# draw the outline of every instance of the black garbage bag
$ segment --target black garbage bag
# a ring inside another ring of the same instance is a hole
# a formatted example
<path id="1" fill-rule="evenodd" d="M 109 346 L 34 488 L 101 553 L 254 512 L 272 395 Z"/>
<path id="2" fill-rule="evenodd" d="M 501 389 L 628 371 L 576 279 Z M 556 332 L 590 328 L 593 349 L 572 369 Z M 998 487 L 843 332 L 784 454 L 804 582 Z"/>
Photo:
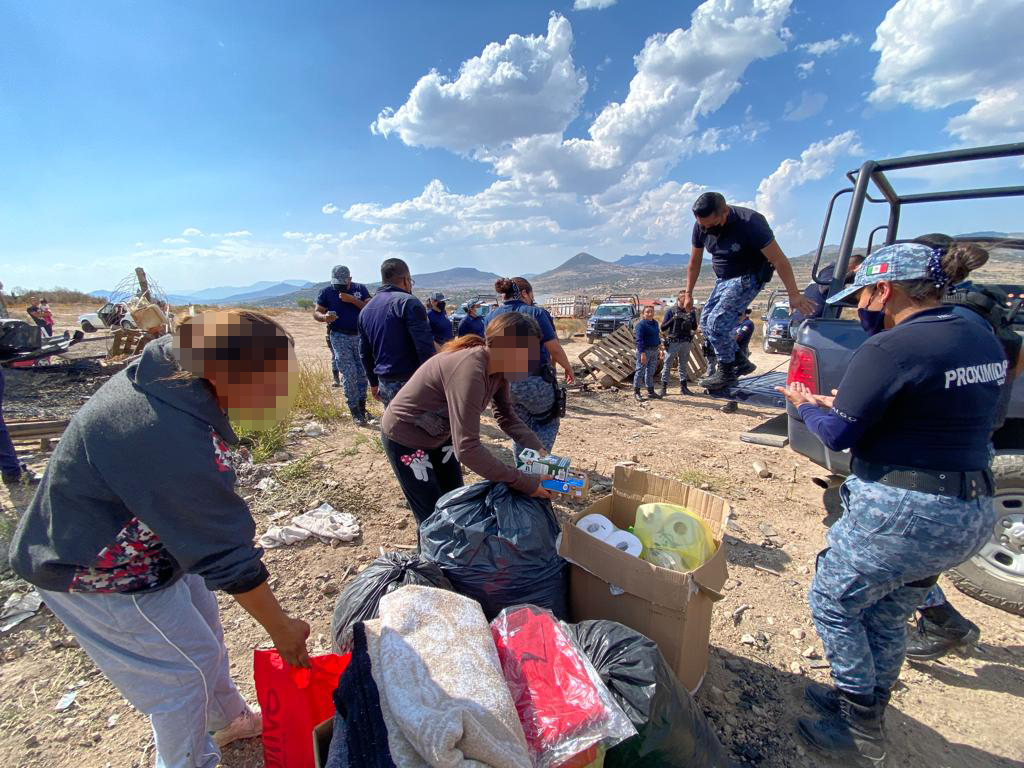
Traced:
<path id="1" fill-rule="evenodd" d="M 426 586 L 452 590 L 452 585 L 436 564 L 426 561 L 418 555 L 392 552 L 384 554 L 377 558 L 345 587 L 338 598 L 332 619 L 331 631 L 333 651 L 338 653 L 351 651 L 352 627 L 359 622 L 378 618 L 378 605 L 383 596 L 403 586 L 410 585 Z"/>
<path id="2" fill-rule="evenodd" d="M 508 606 L 529 603 L 549 610 L 559 618 L 566 617 L 567 599 L 567 563 L 557 554 L 556 541 L 560 529 L 549 502 L 517 493 L 501 483 L 480 482 L 451 491 L 438 500 L 434 512 L 420 527 L 421 556 L 440 565 L 456 591 L 480 602 L 488 621 Z"/>
<path id="3" fill-rule="evenodd" d="M 730 764 L 727 754 L 701 709 L 684 686 L 679 682 L 654 642 L 634 630 L 613 621 L 595 620 L 568 626 L 571 635 L 593 665 L 615 700 L 636 727 L 638 734 L 610 749 L 605 758 L 605 768 L 728 768 Z"/>

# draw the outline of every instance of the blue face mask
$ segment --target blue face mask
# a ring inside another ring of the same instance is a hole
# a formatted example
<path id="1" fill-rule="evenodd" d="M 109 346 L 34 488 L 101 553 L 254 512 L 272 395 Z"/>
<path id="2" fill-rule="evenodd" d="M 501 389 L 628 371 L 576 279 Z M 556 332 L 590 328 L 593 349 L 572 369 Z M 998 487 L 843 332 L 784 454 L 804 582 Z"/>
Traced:
<path id="1" fill-rule="evenodd" d="M 858 317 L 861 326 L 868 335 L 872 336 L 885 330 L 884 327 L 884 319 L 885 315 L 883 310 L 858 309 Z"/>

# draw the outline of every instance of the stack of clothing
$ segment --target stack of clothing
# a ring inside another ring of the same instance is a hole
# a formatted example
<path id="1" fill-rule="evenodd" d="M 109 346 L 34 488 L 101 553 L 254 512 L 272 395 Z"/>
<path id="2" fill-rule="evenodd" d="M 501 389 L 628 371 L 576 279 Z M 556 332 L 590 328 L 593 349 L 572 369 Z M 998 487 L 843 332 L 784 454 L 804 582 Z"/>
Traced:
<path id="1" fill-rule="evenodd" d="M 431 766 L 478 768 L 533 768 L 522 727 L 504 679 L 490 630 L 478 602 L 446 590 L 408 585 L 380 599 L 380 618 L 354 625 L 352 659 L 334 694 L 337 715 L 327 764 L 328 768 L 427 768 Z"/>

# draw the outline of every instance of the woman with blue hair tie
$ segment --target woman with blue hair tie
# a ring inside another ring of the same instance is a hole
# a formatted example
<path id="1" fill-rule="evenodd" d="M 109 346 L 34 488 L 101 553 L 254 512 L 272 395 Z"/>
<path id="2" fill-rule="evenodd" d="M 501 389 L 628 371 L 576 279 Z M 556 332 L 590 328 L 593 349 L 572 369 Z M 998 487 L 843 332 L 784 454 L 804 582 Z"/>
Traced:
<path id="1" fill-rule="evenodd" d="M 856 351 L 833 398 L 818 395 L 799 382 L 781 389 L 806 425 L 831 451 L 851 450 L 852 472 L 841 489 L 844 515 L 827 533 L 828 547 L 819 554 L 809 599 L 812 617 L 831 666 L 835 688 L 811 684 L 805 693 L 809 702 L 825 716 L 819 720 L 801 718 L 797 728 L 806 742 L 848 765 L 880 766 L 886 756 L 882 717 L 906 654 L 906 622 L 944 570 L 972 557 L 988 538 L 994 520 L 989 442 L 1000 391 L 1007 374 L 1007 357 L 992 331 L 941 303 L 946 290 L 986 262 L 989 254 L 978 245 L 951 242 L 946 249 L 922 243 L 901 243 L 884 247 L 869 256 L 857 271 L 852 285 L 827 300 L 856 305 L 860 323 L 869 337 Z"/>

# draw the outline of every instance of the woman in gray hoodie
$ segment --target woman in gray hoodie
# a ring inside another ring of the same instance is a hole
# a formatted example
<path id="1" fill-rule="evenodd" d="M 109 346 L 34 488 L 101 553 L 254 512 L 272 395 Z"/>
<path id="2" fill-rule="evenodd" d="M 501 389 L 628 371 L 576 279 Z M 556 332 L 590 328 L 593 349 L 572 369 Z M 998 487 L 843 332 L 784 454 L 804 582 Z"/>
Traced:
<path id="1" fill-rule="evenodd" d="M 36 587 L 49 607 L 126 699 L 152 720 L 159 768 L 211 768 L 220 762 L 219 747 L 236 739 L 260 734 L 260 715 L 249 708 L 232 681 L 213 589 L 227 592 L 266 629 L 283 658 L 294 666 L 308 666 L 308 624 L 285 614 L 270 590 L 261 550 L 253 544 L 255 525 L 247 505 L 234 491 L 235 475 L 227 445 L 238 442 L 228 418 L 273 421 L 287 402 L 296 359 L 292 339 L 276 322 L 258 313 L 234 310 L 204 313 L 183 323 L 176 334 L 149 343 L 140 357 L 104 385 L 73 418 L 51 459 L 39 489 L 17 529 L 11 548 L 12 568 Z"/>

